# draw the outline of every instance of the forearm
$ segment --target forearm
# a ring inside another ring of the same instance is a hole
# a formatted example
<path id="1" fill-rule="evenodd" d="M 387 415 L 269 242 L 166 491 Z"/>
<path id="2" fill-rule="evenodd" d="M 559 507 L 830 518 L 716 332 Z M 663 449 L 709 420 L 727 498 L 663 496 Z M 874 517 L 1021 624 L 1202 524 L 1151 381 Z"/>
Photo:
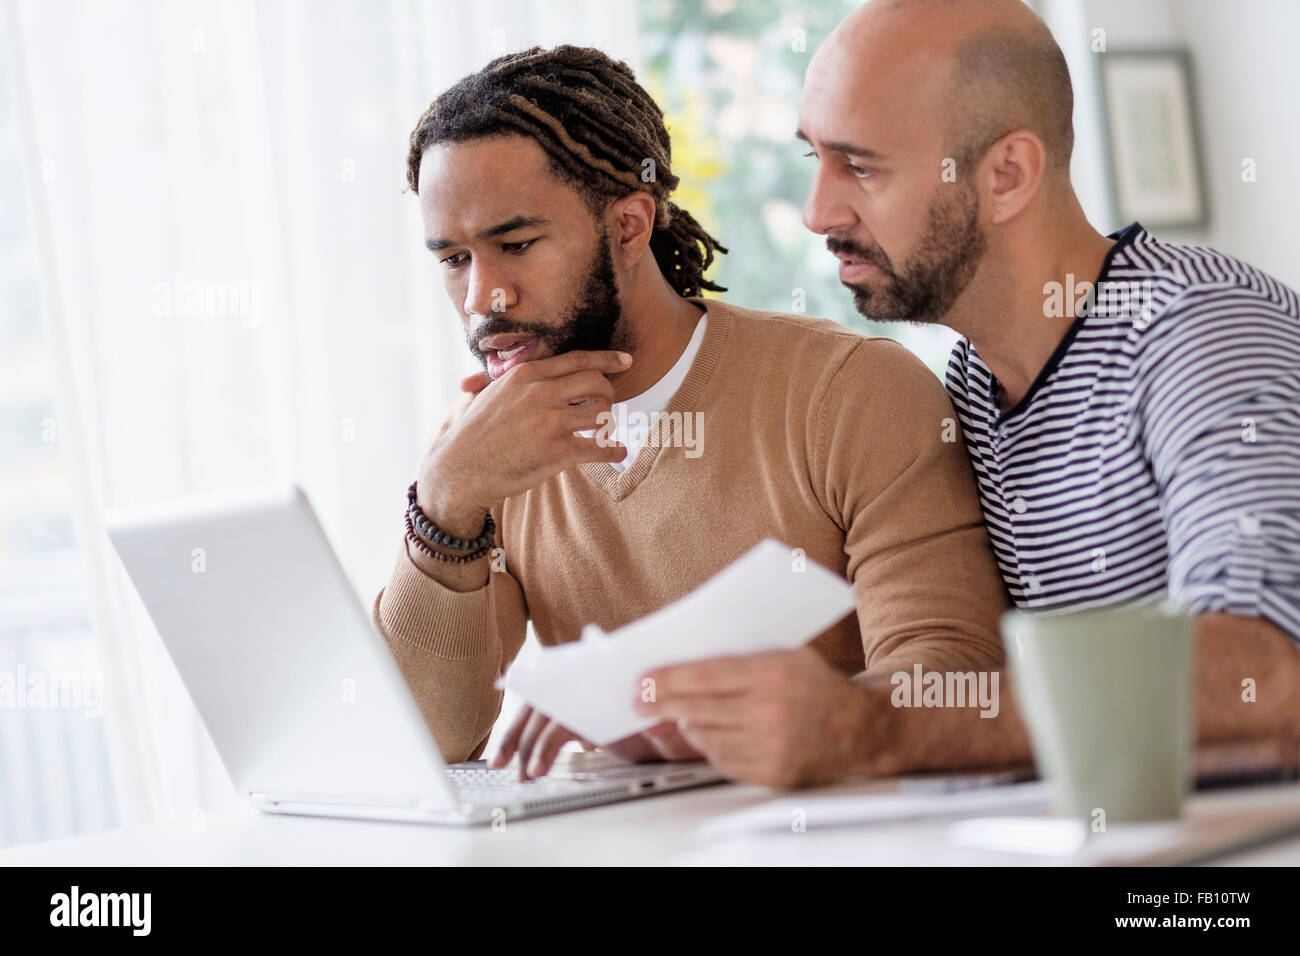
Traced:
<path id="1" fill-rule="evenodd" d="M 1263 619 L 1239 617 L 1221 613 L 1205 613 L 1196 618 L 1197 639 L 1196 670 L 1196 722 L 1201 743 L 1281 737 L 1300 738 L 1300 651 L 1282 631 Z"/>
<path id="2" fill-rule="evenodd" d="M 887 656 L 875 656 L 864 674 L 874 677 L 878 676 L 888 680 L 893 674 L 902 671 L 912 673 L 914 666 L 920 665 L 923 672 L 985 672 L 1001 669 L 1005 664 L 1005 652 L 994 635 L 979 629 L 955 623 L 948 627 L 900 641 Z"/>
<path id="3" fill-rule="evenodd" d="M 1288 738 L 1300 740 L 1300 653 L 1286 635 L 1266 621 L 1206 613 L 1197 619 L 1196 719 L 1199 743 Z M 883 775 L 942 769 L 970 769 L 1027 763 L 1033 759 L 1030 741 L 1006 672 L 998 671 L 997 713 L 982 717 L 981 707 L 931 707 L 897 706 L 889 667 L 877 667 L 852 679 L 862 690 L 862 726 L 868 728 L 857 746 L 858 772 Z"/>
<path id="4" fill-rule="evenodd" d="M 388 584 L 376 599 L 373 610 L 374 623 L 388 645 L 430 729 L 448 762 L 469 759 L 488 736 L 501 704 L 502 692 L 494 687 L 507 653 L 487 583 L 471 592 L 458 592 L 428 576 L 409 550 L 400 555 Z M 508 621 L 511 630 L 523 630 L 522 614 L 518 621 Z"/>
<path id="5" fill-rule="evenodd" d="M 499 643 L 495 652 L 485 647 L 484 652 L 464 660 L 448 660 L 404 641 L 388 639 L 389 647 L 445 760 L 449 763 L 478 758 L 500 711 L 502 693 L 493 686 L 498 673 Z"/>
<path id="6" fill-rule="evenodd" d="M 912 698 L 903 695 L 887 673 L 871 672 L 858 675 L 851 680 L 860 688 L 864 719 L 860 722 L 864 730 L 857 747 L 857 772 L 875 775 L 891 775 L 941 769 L 968 770 L 1030 764 L 1033 759 L 1029 738 L 1016 708 L 1005 671 L 996 669 L 986 672 L 985 685 L 991 692 L 981 707 L 980 701 L 967 701 L 968 706 L 912 706 Z"/>

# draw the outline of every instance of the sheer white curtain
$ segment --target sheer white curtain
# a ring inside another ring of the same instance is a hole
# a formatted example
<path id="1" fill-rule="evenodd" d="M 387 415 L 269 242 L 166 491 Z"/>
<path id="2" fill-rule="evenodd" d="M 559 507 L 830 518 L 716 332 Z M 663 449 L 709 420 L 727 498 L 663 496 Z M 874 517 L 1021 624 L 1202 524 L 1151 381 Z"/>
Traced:
<path id="1" fill-rule="evenodd" d="M 403 494 L 422 444 L 470 366 L 459 330 L 422 241 L 416 199 L 404 190 L 405 145 L 411 126 L 433 95 L 501 51 L 564 42 L 596 46 L 637 65 L 632 0 L 489 3 L 222 2 L 5 0 L 6 29 L 46 334 L 57 389 L 54 404 L 72 498 L 72 523 L 84 556 L 89 612 L 104 684 L 104 724 L 118 824 L 201 814 L 235 797 L 165 652 L 102 530 L 105 509 L 165 497 L 273 480 L 294 480 L 307 489 L 362 599 L 369 602 L 391 569 L 400 539 Z"/>

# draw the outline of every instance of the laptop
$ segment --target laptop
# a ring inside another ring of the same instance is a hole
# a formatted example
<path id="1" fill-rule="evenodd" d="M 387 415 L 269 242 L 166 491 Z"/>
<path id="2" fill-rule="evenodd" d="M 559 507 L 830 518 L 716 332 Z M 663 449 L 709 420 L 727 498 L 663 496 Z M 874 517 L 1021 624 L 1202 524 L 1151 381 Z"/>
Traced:
<path id="1" fill-rule="evenodd" d="M 354 591 L 304 492 L 289 485 L 192 497 L 108 513 L 108 534 L 141 598 L 237 790 L 264 812 L 459 825 L 489 824 L 593 806 L 722 782 L 724 777 L 706 762 L 629 764 L 606 752 L 562 753 L 555 769 L 543 778 L 521 782 L 516 766 L 490 771 L 482 760 L 448 765 L 390 651 L 371 620 L 371 606 Z"/>

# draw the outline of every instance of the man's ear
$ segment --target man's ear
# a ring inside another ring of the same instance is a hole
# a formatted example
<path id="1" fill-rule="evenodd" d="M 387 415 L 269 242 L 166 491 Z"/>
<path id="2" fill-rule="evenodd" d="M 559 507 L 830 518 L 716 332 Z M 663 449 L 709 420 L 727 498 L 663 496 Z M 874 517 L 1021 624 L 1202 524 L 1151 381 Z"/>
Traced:
<path id="1" fill-rule="evenodd" d="M 629 268 L 637 262 L 648 247 L 654 228 L 656 217 L 656 206 L 653 197 L 646 191 L 638 190 L 612 203 L 609 212 L 612 221 L 610 234 L 614 239 L 612 252 L 623 268 Z"/>
<path id="2" fill-rule="evenodd" d="M 992 146 L 985 158 L 983 180 L 991 222 L 996 225 L 1012 220 L 1027 207 L 1039 190 L 1045 169 L 1046 152 L 1040 139 L 1032 131 L 1018 130 L 1007 134 Z"/>

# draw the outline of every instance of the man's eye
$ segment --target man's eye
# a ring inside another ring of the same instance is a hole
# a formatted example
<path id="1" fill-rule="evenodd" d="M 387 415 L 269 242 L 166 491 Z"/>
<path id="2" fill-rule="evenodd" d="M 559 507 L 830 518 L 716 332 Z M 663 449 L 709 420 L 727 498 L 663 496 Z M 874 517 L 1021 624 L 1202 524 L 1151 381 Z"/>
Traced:
<path id="1" fill-rule="evenodd" d="M 527 240 L 523 241 L 503 244 L 503 250 L 508 252 L 517 253 L 523 252 L 537 240 Z"/>
<path id="2" fill-rule="evenodd" d="M 873 170 L 850 163 L 846 163 L 847 168 L 851 171 L 854 176 L 860 179 L 868 178 L 871 174 Z"/>
<path id="3" fill-rule="evenodd" d="M 454 267 L 457 266 L 462 265 L 467 258 L 466 253 L 459 253 L 440 260 L 442 264 Z"/>
<path id="4" fill-rule="evenodd" d="M 817 154 L 816 154 L 815 150 L 811 150 L 803 155 L 804 157 L 817 158 Z"/>

